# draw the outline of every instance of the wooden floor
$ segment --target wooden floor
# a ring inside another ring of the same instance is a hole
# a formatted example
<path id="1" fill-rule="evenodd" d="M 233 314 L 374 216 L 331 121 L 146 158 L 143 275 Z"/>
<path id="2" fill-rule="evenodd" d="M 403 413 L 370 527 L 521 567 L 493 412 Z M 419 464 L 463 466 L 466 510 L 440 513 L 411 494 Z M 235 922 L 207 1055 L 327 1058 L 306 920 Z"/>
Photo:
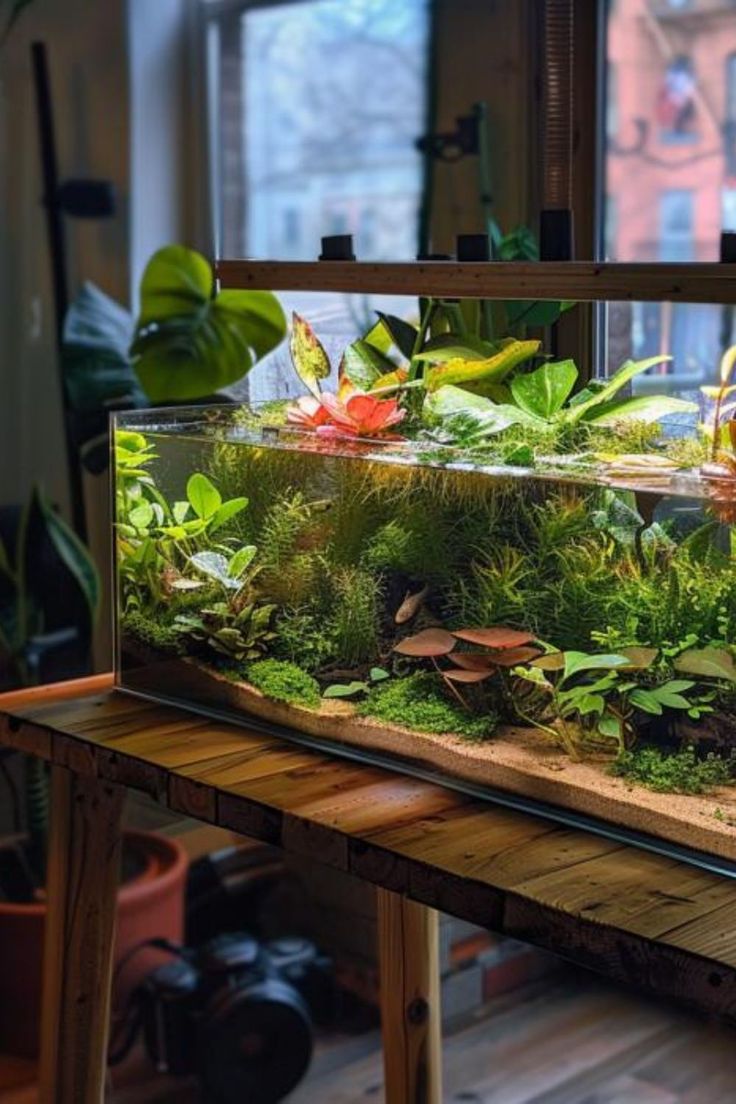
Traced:
<path id="1" fill-rule="evenodd" d="M 598 979 L 571 973 L 497 1002 L 494 1013 L 444 1039 L 445 1104 L 734 1104 L 736 1100 L 736 1037 L 732 1030 L 708 1025 L 603 984 Z M 373 1031 L 320 1042 L 309 1076 L 289 1099 L 288 1104 L 384 1104 L 379 1034 Z M 112 1087 L 108 1104 L 205 1104 L 193 1083 L 166 1080 L 142 1067 L 126 1074 L 127 1086 Z M 35 1089 L 24 1083 L 22 1063 L 0 1068 L 0 1103 L 5 1104 L 38 1104 Z"/>
<path id="2" fill-rule="evenodd" d="M 494 1014 L 448 1037 L 444 1042 L 445 1104 L 732 1104 L 736 1099 L 736 1037 L 731 1029 L 713 1027 L 602 984 L 598 979 L 571 973 L 499 1002 Z M 382 1104 L 384 1098 L 378 1034 L 370 1033 L 322 1044 L 309 1076 L 289 1099 L 289 1104 Z M 114 1093 L 111 1104 L 202 1104 L 195 1088 L 149 1081 Z"/>

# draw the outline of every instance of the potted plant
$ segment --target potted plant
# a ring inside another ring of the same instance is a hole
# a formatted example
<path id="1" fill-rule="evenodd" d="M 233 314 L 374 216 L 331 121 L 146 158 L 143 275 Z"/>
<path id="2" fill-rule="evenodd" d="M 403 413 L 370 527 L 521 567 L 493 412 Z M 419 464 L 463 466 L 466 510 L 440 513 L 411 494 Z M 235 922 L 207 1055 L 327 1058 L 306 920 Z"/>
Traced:
<path id="1" fill-rule="evenodd" d="M 37 488 L 18 518 L 5 518 L 5 539 L 0 539 L 0 684 L 3 689 L 83 674 L 88 669 L 91 632 L 98 601 L 98 577 L 88 551 Z M 0 1034 L 5 1052 L 28 1058 L 36 1056 L 40 1006 L 43 938 L 46 908 L 43 895 L 48 814 L 48 789 L 44 763 L 34 758 L 23 759 L 22 801 L 7 754 L 0 763 L 14 799 L 14 834 L 6 839 L 0 859 Z M 139 943 L 156 935 L 179 940 L 183 933 L 183 894 L 188 859 L 180 843 L 142 831 L 126 833 L 123 874 L 119 895 L 116 956 L 119 962 Z M 151 967 L 157 952 L 145 951 L 135 957 L 119 972 L 118 994 L 123 997 Z"/>

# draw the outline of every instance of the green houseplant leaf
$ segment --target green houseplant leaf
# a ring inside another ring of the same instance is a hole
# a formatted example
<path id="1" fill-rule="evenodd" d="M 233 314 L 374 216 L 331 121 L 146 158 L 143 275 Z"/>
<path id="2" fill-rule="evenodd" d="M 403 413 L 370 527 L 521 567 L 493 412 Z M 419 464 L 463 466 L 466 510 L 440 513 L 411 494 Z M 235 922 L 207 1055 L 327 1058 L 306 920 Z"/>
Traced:
<path id="1" fill-rule="evenodd" d="M 383 376 L 395 372 L 396 366 L 393 361 L 364 339 L 359 339 L 347 347 L 344 352 L 340 367 L 340 376 L 344 375 L 358 388 L 367 391 Z"/>
<path id="2" fill-rule="evenodd" d="M 329 377 L 331 370 L 329 357 L 310 324 L 295 312 L 292 316 L 292 328 L 290 342 L 290 351 L 293 365 L 297 374 L 306 387 L 316 398 L 320 397 L 320 382 Z"/>
<path id="3" fill-rule="evenodd" d="M 540 418 L 549 419 L 560 410 L 572 391 L 578 376 L 577 367 L 571 359 L 558 362 L 547 362 L 532 372 L 514 377 L 510 383 L 510 390 L 516 404 L 527 413 Z"/>
<path id="4" fill-rule="evenodd" d="M 393 343 L 399 351 L 407 360 L 411 358 L 413 353 L 415 344 L 417 340 L 418 332 L 414 326 L 402 319 L 392 315 L 388 315 L 378 311 L 378 317 L 381 324 Z M 383 348 L 383 353 L 389 350 Z"/>
<path id="5" fill-rule="evenodd" d="M 201 398 L 235 382 L 250 370 L 257 360 L 279 344 L 286 332 L 285 318 L 277 299 L 269 292 L 228 290 L 213 295 L 213 274 L 208 261 L 198 253 L 182 246 L 168 246 L 156 252 L 148 262 L 141 281 L 141 308 L 132 349 L 135 370 L 146 394 L 152 402 L 183 401 Z"/>
<path id="6" fill-rule="evenodd" d="M 100 599 L 100 582 L 94 563 L 87 549 L 71 528 L 54 509 L 40 490 L 35 487 L 30 500 L 27 523 L 22 528 L 27 535 L 34 531 L 34 516 L 40 519 L 42 525 L 58 556 L 79 588 L 89 609 L 91 620 L 97 615 Z M 32 580 L 25 578 L 26 585 Z M 29 573 L 23 571 L 24 577 Z"/>
<path id="7" fill-rule="evenodd" d="M 444 420 L 456 418 L 466 418 L 476 423 L 479 431 L 492 434 L 500 432 L 514 424 L 522 424 L 534 427 L 543 427 L 544 423 L 514 405 L 496 403 L 485 397 L 452 385 L 445 385 L 435 392 L 427 394 L 425 401 L 425 410 L 430 416 Z"/>
<path id="8" fill-rule="evenodd" d="M 670 360 L 669 356 L 661 355 L 638 361 L 627 360 L 616 373 L 608 380 L 600 384 L 596 381 L 596 387 L 585 390 L 591 395 L 583 401 L 572 403 L 567 417 L 572 421 L 588 420 L 590 412 L 613 399 L 618 392 L 637 375 L 660 363 Z"/>
<path id="9" fill-rule="evenodd" d="M 656 422 L 667 415 L 679 413 L 694 413 L 699 410 L 696 403 L 674 397 L 663 395 L 653 395 L 649 396 L 640 396 L 603 403 L 595 407 L 592 413 L 584 421 L 598 425 L 609 425 L 629 419 L 645 422 Z"/>
<path id="10" fill-rule="evenodd" d="M 61 362 L 65 392 L 70 412 L 71 429 L 85 468 L 95 475 L 106 469 L 109 460 L 108 417 L 111 410 L 143 407 L 148 402 L 132 366 L 129 351 L 134 329 L 134 320 L 130 313 L 88 281 L 83 286 L 67 311 L 64 321 L 61 351 Z"/>
<path id="11" fill-rule="evenodd" d="M 477 382 L 490 383 L 500 383 L 516 367 L 536 354 L 541 346 L 539 341 L 518 341 L 514 339 L 507 339 L 500 343 L 495 354 L 482 360 L 467 360 L 463 358 L 450 359 L 443 364 L 428 368 L 425 375 L 427 391 L 434 391 L 445 385 L 460 385 Z"/>

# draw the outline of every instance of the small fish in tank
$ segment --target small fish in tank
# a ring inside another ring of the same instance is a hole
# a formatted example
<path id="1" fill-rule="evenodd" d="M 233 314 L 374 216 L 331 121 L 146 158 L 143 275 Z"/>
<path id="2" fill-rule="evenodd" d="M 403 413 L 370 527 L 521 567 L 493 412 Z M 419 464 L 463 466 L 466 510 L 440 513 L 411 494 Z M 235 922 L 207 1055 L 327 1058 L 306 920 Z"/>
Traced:
<path id="1" fill-rule="evenodd" d="M 233 406 L 117 415 L 114 430 L 117 573 L 117 679 L 124 689 L 249 723 L 249 719 L 412 770 L 419 764 L 469 785 L 508 792 L 731 859 L 736 858 L 736 549 L 736 458 L 729 405 L 721 402 L 713 424 L 699 424 L 699 405 L 666 395 L 625 395 L 626 385 L 663 358 L 627 362 L 610 379 L 583 383 L 574 362 L 549 360 L 537 340 L 469 338 L 382 316 L 376 327 L 344 351 L 334 393 L 322 390 L 333 369 L 316 332 L 299 316 L 292 321 L 291 356 L 305 393 L 298 400 L 257 409 Z"/>

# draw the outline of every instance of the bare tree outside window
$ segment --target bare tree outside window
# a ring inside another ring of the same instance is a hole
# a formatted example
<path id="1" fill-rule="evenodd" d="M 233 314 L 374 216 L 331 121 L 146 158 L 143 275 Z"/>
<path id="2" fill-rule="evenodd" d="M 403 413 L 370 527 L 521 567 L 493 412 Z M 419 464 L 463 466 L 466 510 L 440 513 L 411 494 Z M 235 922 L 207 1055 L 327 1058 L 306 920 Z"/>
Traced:
<path id="1" fill-rule="evenodd" d="M 351 233 L 362 260 L 410 260 L 416 256 L 423 164 L 415 142 L 425 129 L 429 11 L 427 0 L 294 0 L 270 5 L 245 4 L 220 27 L 214 83 L 218 90 L 219 188 L 216 198 L 221 255 L 288 260 L 312 260 L 318 257 L 322 235 Z M 352 339 L 372 320 L 374 303 L 363 298 L 296 293 L 282 296 L 285 307 L 307 313 L 328 345 Z M 283 349 L 261 364 L 249 380 L 252 399 L 293 393 L 295 383 Z M 411 307 L 406 300 L 390 309 Z"/>

